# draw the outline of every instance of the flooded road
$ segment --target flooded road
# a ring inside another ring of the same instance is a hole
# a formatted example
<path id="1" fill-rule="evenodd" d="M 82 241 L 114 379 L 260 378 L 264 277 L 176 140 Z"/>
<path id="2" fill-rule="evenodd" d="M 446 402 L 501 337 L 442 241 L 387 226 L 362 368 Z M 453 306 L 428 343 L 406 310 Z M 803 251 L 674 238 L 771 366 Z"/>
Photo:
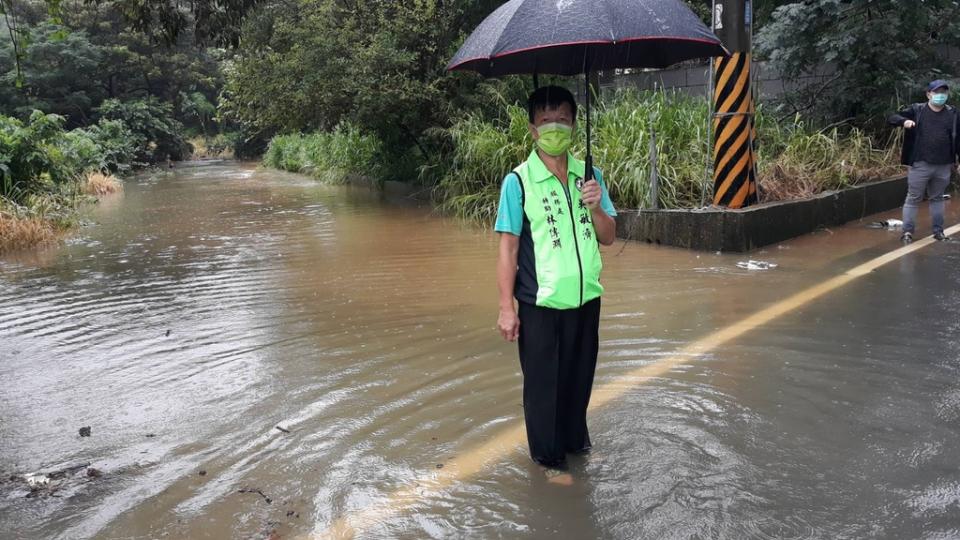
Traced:
<path id="1" fill-rule="evenodd" d="M 323 538 L 339 521 L 357 538 L 960 538 L 960 340 L 960 243 L 928 245 L 686 361 L 664 363 L 681 349 L 784 299 L 898 247 L 896 233 L 850 224 L 745 255 L 707 254 L 621 242 L 603 251 L 605 287 L 597 384 L 619 387 L 617 397 L 590 412 L 593 453 L 572 463 L 573 486 L 556 486 L 528 459 L 524 441 L 497 437 L 521 424 L 520 377 L 515 348 L 496 333 L 495 236 L 358 188 L 324 186 L 299 176 L 230 163 L 178 168 L 174 173 L 127 182 L 124 196 L 103 201 L 89 217 L 94 222 L 60 248 L 0 258 L 0 531 L 12 538 Z M 485 464 L 442 489 L 418 489 L 430 477 L 462 467 L 462 456 L 482 455 Z M 55 483 L 30 492 L 22 474 L 67 469 Z M 773 271 L 749 271 L 736 266 L 750 257 L 779 264 Z M 654 376 L 630 376 L 647 366 L 667 366 Z M 371 521 L 353 518 L 377 508 L 388 508 Z M 960 217 L 949 203 L 948 225 Z"/>

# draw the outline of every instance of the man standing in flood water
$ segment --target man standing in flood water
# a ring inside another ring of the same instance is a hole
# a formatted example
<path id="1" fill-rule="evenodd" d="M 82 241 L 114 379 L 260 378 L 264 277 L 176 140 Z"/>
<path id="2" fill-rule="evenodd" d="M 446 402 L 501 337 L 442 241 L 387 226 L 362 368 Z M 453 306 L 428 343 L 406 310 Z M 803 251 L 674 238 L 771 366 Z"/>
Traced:
<path id="1" fill-rule="evenodd" d="M 929 100 L 925 103 L 917 103 L 889 117 L 888 122 L 893 125 L 901 126 L 906 130 L 903 140 L 901 162 L 909 166 L 908 177 L 908 190 L 903 209 L 903 234 L 901 239 L 904 244 L 912 243 L 918 207 L 925 193 L 929 196 L 934 239 L 942 241 L 947 239 L 944 233 L 944 193 L 950 182 L 951 170 L 960 157 L 960 112 L 947 104 L 949 92 L 948 82 L 939 79 L 928 83 L 926 95 Z"/>
<path id="2" fill-rule="evenodd" d="M 569 90 L 551 85 L 535 90 L 528 99 L 529 130 L 536 144 L 528 159 L 504 177 L 495 229 L 500 235 L 497 273 L 499 304 L 498 330 L 507 341 L 518 341 L 523 381 L 523 405 L 529 449 L 533 460 L 549 468 L 565 469 L 567 453 L 585 453 L 592 447 L 585 419 L 597 361 L 600 300 L 603 289 L 599 281 L 602 266 L 598 244 L 611 245 L 615 238 L 615 211 L 599 170 L 594 169 L 594 179 L 584 183 L 585 164 L 569 152 L 575 130 L 576 104 Z"/>

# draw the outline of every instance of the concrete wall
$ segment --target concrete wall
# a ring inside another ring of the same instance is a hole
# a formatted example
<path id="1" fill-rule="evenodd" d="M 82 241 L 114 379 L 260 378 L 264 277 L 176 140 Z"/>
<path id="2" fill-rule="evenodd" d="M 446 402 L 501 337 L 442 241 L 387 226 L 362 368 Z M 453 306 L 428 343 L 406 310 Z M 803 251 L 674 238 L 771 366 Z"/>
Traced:
<path id="1" fill-rule="evenodd" d="M 808 199 L 769 203 L 738 210 L 711 208 L 688 210 L 658 210 L 620 211 L 617 220 L 617 237 L 639 241 L 699 250 L 744 252 L 811 232 L 821 227 L 835 226 L 873 214 L 899 207 L 903 202 L 906 192 L 906 178 L 902 177 L 837 191 L 827 192 Z"/>

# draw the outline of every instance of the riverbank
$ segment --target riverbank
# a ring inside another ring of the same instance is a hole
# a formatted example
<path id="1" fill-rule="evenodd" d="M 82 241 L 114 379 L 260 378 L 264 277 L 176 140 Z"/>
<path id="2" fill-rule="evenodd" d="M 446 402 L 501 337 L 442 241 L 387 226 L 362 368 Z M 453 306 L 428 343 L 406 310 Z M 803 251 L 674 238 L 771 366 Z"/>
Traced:
<path id="1" fill-rule="evenodd" d="M 123 192 L 123 184 L 114 176 L 96 172 L 88 174 L 82 182 L 78 182 L 74 191 L 61 194 L 29 197 L 22 205 L 4 197 L 0 197 L 0 254 L 18 250 L 30 249 L 54 244 L 77 225 L 76 215 L 82 204 L 92 201 L 97 202 L 100 198 Z"/>

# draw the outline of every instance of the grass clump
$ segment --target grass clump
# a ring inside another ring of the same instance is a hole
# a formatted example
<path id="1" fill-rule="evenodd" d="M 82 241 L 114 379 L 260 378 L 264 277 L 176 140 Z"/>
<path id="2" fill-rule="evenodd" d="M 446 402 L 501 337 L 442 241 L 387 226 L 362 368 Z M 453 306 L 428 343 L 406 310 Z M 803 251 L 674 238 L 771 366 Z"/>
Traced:
<path id="1" fill-rule="evenodd" d="M 762 143 L 758 149 L 758 178 L 761 201 L 766 202 L 804 198 L 826 191 L 841 189 L 902 174 L 903 168 L 899 162 L 900 132 L 895 131 L 885 144 L 878 145 L 870 136 L 855 128 L 842 132 L 836 128 L 825 131 L 808 130 L 798 116 L 789 124 L 766 124 L 761 116 L 758 137 Z"/>
<path id="2" fill-rule="evenodd" d="M 98 172 L 92 172 L 87 175 L 85 180 L 82 184 L 81 188 L 81 192 L 87 195 L 96 196 L 102 196 L 119 192 L 123 190 L 123 185 L 117 178 L 112 175 L 105 174 Z"/>
<path id="3" fill-rule="evenodd" d="M 318 179 L 333 183 L 341 183 L 353 176 L 365 177 L 376 180 L 382 179 L 381 144 L 374 136 L 362 133 L 359 129 L 349 124 L 340 124 L 331 132 L 317 132 L 310 134 L 293 134 L 275 136 L 270 142 L 263 159 L 265 165 L 279 169 L 308 174 Z"/>
<path id="4" fill-rule="evenodd" d="M 59 218 L 55 211 L 58 206 L 54 201 L 32 195 L 26 198 L 30 206 L 19 205 L 5 198 L 0 197 L 0 254 L 22 249 L 51 244 L 57 240 L 61 232 L 69 227 L 69 223 Z"/>

